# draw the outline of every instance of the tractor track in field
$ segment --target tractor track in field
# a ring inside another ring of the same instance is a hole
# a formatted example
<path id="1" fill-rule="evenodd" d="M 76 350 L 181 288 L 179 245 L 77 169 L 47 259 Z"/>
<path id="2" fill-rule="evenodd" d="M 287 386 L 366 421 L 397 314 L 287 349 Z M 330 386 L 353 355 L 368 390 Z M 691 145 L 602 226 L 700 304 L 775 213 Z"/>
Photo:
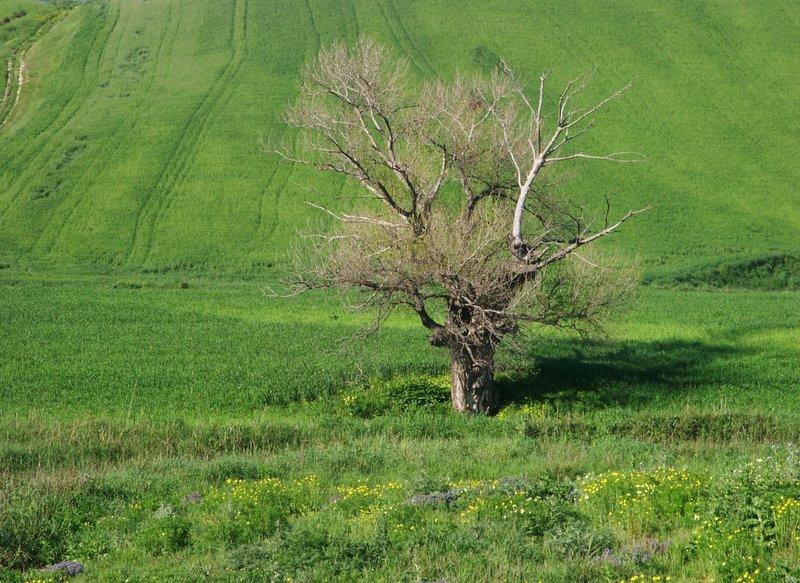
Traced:
<path id="1" fill-rule="evenodd" d="M 278 170 L 281 162 L 277 162 L 262 192 L 259 208 L 259 217 L 256 240 L 258 244 L 266 243 L 271 239 L 277 230 L 279 223 L 279 213 L 281 209 L 281 205 L 298 165 L 294 163 L 287 163 L 285 172 L 279 174 Z M 353 1 L 347 1 L 346 17 L 352 30 L 353 38 L 358 38 L 360 29 Z M 314 43 L 317 50 L 321 47 L 322 39 L 317 27 L 310 1 L 306 0 L 305 5 L 309 20 L 310 28 L 314 34 Z M 265 205 L 267 197 L 272 192 L 271 205 Z M 272 212 L 267 216 L 267 206 L 272 207 Z M 339 191 L 344 187 L 340 184 Z"/>
<path id="2" fill-rule="evenodd" d="M 347 8 L 347 12 L 349 15 L 349 19 L 353 27 L 353 40 L 357 40 L 360 35 L 360 26 L 358 20 L 357 14 L 353 0 L 348 0 L 346 4 Z"/>
<path id="3" fill-rule="evenodd" d="M 247 0 L 236 0 L 233 13 L 232 54 L 228 61 L 183 125 L 179 137 L 158 176 L 153 187 L 149 191 L 137 214 L 126 262 L 130 265 L 144 264 L 149 257 L 154 243 L 156 226 L 169 207 L 174 196 L 174 189 L 186 176 L 196 155 L 203 137 L 207 132 L 210 121 L 215 115 L 231 98 L 232 81 L 236 78 L 247 55 Z"/>
<path id="4" fill-rule="evenodd" d="M 278 224 L 278 214 L 285 190 L 296 169 L 297 163 L 286 163 L 284 172 L 280 172 L 281 162 L 277 161 L 267 183 L 262 191 L 262 195 L 259 204 L 259 216 L 256 241 L 267 242 L 276 231 Z M 309 21 L 309 30 L 313 32 L 312 40 L 315 51 L 321 47 L 322 39 L 317 27 L 310 0 L 305 0 L 304 5 Z M 271 204 L 272 212 L 267 215 L 265 203 L 269 192 L 273 193 Z M 296 144 L 296 137 L 293 143 Z"/>
<path id="5" fill-rule="evenodd" d="M 304 4 L 309 17 L 310 24 L 310 28 L 314 35 L 315 41 L 315 51 L 321 47 L 321 35 L 318 28 L 314 17 L 313 10 L 310 3 L 310 0 L 304 0 Z"/>
<path id="6" fill-rule="evenodd" d="M 84 200 L 83 192 L 73 190 L 67 192 L 59 207 L 51 213 L 37 239 L 30 249 L 32 251 L 39 249 L 42 255 L 48 255 L 52 253 L 61 237 L 68 227 L 75 212 Z M 123 125 L 125 120 L 121 118 L 99 146 L 99 151 L 107 151 L 109 145 L 113 139 L 121 134 L 120 129 Z M 120 29 L 120 35 L 123 36 L 129 22 L 130 18 L 126 19 L 124 24 L 120 25 L 119 15 L 118 15 L 113 29 L 109 35 L 109 40 L 113 37 L 115 30 Z M 96 169 L 92 166 L 86 166 L 78 176 L 64 182 L 64 184 L 75 181 L 80 184 L 90 171 Z M 111 75 L 115 65 L 119 62 L 122 42 L 119 42 L 111 60 Z M 94 92 L 94 98 L 89 105 L 94 107 L 100 98 L 99 92 Z M 109 159 L 114 159 L 119 149 L 119 145 L 109 154 Z M 98 62 L 98 80 L 100 77 L 100 67 L 105 55 L 102 55 Z M 61 221 L 56 221 L 56 217 L 62 217 Z M 50 236 L 51 230 L 56 232 Z M 50 242 L 46 242 L 49 236 Z"/>
<path id="7" fill-rule="evenodd" d="M 401 11 L 398 11 L 394 0 L 385 0 L 391 15 L 392 22 L 395 22 L 401 33 L 413 50 L 414 53 L 428 71 L 428 73 L 435 75 L 437 71 L 428 57 L 425 51 L 421 49 L 414 37 L 410 33 L 403 20 Z"/>
<path id="8" fill-rule="evenodd" d="M 264 222 L 264 203 L 273 181 L 280 165 L 280 161 L 276 161 L 272 166 L 269 174 L 266 179 L 258 200 L 258 212 L 254 228 L 255 235 L 253 241 L 254 247 L 258 247 L 263 238 L 261 235 Z"/>
<path id="9" fill-rule="evenodd" d="M 107 46 L 109 38 L 118 24 L 119 16 L 118 10 L 112 23 L 107 29 L 106 35 L 98 32 L 92 40 L 90 50 L 86 51 L 82 66 L 84 83 L 78 86 L 73 94 L 65 101 L 52 118 L 52 123 L 44 125 L 42 130 L 31 140 L 33 144 L 28 148 L 20 150 L 18 155 L 11 159 L 12 164 L 21 160 L 26 160 L 23 169 L 18 172 L 16 178 L 7 190 L 13 193 L 4 207 L 0 211 L 0 220 L 5 217 L 10 208 L 20 199 L 24 190 L 24 186 L 29 183 L 29 172 L 46 152 L 46 147 L 57 139 L 75 117 L 81 106 L 92 90 L 96 87 L 98 79 L 100 62 L 106 51 L 102 49 Z M 95 63 L 90 75 L 90 60 Z M 96 55 L 96 59 L 90 59 L 91 55 Z"/>
<path id="10" fill-rule="evenodd" d="M 296 165 L 292 164 L 287 170 L 284 177 L 279 180 L 274 191 L 273 212 L 272 211 L 268 227 L 264 229 L 263 240 L 266 241 L 272 238 L 277 229 L 279 221 L 278 216 L 285 191 L 296 169 Z"/>
<path id="11" fill-rule="evenodd" d="M 78 86 L 73 94 L 66 100 L 52 117 L 52 122 L 45 127 L 33 137 L 31 146 L 18 154 L 13 161 L 23 158 L 29 161 L 40 154 L 42 150 L 52 139 L 58 133 L 66 126 L 80 108 L 81 103 L 76 103 L 82 88 L 95 86 L 88 83 L 83 86 Z M 109 38 L 118 24 L 119 12 L 117 12 L 107 34 L 101 35 L 99 31 L 92 40 L 90 50 L 85 52 L 85 57 L 82 62 L 82 78 L 87 79 L 89 75 L 89 66 L 90 56 L 97 53 L 97 68 L 105 51 L 97 48 L 107 46 Z M 73 112 L 67 114 L 63 121 L 59 118 L 74 104 Z M 60 124 L 56 127 L 56 121 Z"/>
<path id="12" fill-rule="evenodd" d="M 425 73 L 423 71 L 413 52 L 408 49 L 403 43 L 392 22 L 392 18 L 388 11 L 384 2 L 381 0 L 379 2 L 380 9 L 387 26 L 387 28 L 396 46 L 408 56 L 411 64 L 421 76 Z"/>
<path id="13" fill-rule="evenodd" d="M 243 0 L 240 14 L 234 11 L 234 33 L 232 38 L 235 66 L 225 82 L 222 92 L 212 105 L 207 115 L 202 118 L 200 129 L 192 143 L 192 148 L 189 154 L 183 161 L 183 166 L 177 179 L 165 193 L 166 196 L 153 223 L 153 227 L 149 232 L 148 251 L 144 261 L 146 262 L 152 249 L 155 227 L 168 213 L 175 198 L 175 187 L 185 181 L 192 164 L 196 159 L 204 137 L 207 135 L 211 121 L 217 117 L 221 111 L 225 109 L 232 99 L 235 86 L 233 82 L 237 77 L 248 55 L 247 44 L 247 16 L 249 8 L 249 0 Z M 240 31 L 238 44 L 237 42 L 237 22 L 240 22 Z"/>
<path id="14" fill-rule="evenodd" d="M 26 72 L 27 64 L 25 58 L 29 50 L 48 28 L 54 26 L 59 18 L 58 14 L 46 18 L 34 32 L 27 46 L 18 50 L 19 56 L 16 60 L 19 64 L 17 71 L 17 83 L 15 92 L 13 83 L 15 64 L 15 58 L 11 58 L 7 61 L 6 80 L 4 94 L 0 102 L 0 129 L 11 119 L 13 111 L 20 100 Z M 11 19 L 10 23 L 23 17 L 19 16 Z"/>
<path id="15" fill-rule="evenodd" d="M 280 172 L 280 162 L 276 162 L 264 188 L 263 188 L 259 203 L 259 217 L 256 228 L 255 250 L 272 239 L 280 224 L 279 216 L 282 209 L 282 204 L 297 167 L 295 163 L 286 164 L 286 171 Z M 318 50 L 322 44 L 322 38 L 318 30 L 310 2 L 306 0 L 305 5 L 309 21 L 309 30 L 313 31 L 314 48 Z M 347 15 L 344 19 L 349 20 L 347 28 L 352 28 L 353 37 L 358 38 L 360 28 L 353 2 L 347 2 Z M 337 189 L 340 195 L 348 181 L 343 176 L 338 182 Z M 273 211 L 268 213 L 268 208 Z M 266 204 L 269 196 L 269 204 Z"/>
<path id="16" fill-rule="evenodd" d="M 412 65 L 420 75 L 435 74 L 436 72 L 434 68 L 427 59 L 423 51 L 421 51 L 403 24 L 392 0 L 379 0 L 379 5 L 388 29 L 395 43 L 409 58 Z"/>
<path id="17" fill-rule="evenodd" d="M 148 79 L 142 83 L 147 89 L 139 98 L 137 106 L 139 113 L 128 120 L 121 118 L 113 131 L 109 132 L 99 149 L 105 152 L 109 146 L 115 139 L 116 142 L 108 157 L 114 160 L 125 143 L 121 136 L 130 135 L 147 116 L 148 112 L 145 106 L 155 92 L 155 80 L 165 55 L 171 55 L 177 33 L 182 2 L 178 1 L 170 5 L 170 12 L 157 45 L 154 58 Z M 69 207 L 63 213 L 63 220 L 55 222 L 55 217 L 51 217 L 42 235 L 36 245 L 48 245 L 42 251 L 42 255 L 50 255 L 63 235 L 73 216 L 85 198 L 76 192 L 72 192 L 74 199 Z M 75 180 L 79 185 L 94 167 L 87 165 Z M 57 224 L 56 230 L 49 243 L 45 243 L 45 234 L 52 224 Z M 118 62 L 121 51 L 117 50 L 113 62 Z M 172 10 L 177 10 L 179 14 L 175 16 Z M 129 121 L 127 126 L 123 127 L 125 121 Z M 167 37 L 171 42 L 165 44 Z"/>
<path id="18" fill-rule="evenodd" d="M 296 167 L 296 163 L 285 162 L 282 160 L 277 160 L 273 165 L 272 170 L 264 186 L 259 201 L 259 211 L 257 224 L 255 232 L 254 244 L 258 246 L 264 242 L 268 241 L 277 228 L 277 214 L 280 202 L 283 196 L 284 190 L 291 176 L 294 172 Z M 266 204 L 267 197 L 271 192 L 274 193 L 272 206 L 273 210 L 267 221 Z M 279 171 L 285 168 L 285 176 L 279 176 Z M 294 142 L 296 145 L 296 136 Z"/>

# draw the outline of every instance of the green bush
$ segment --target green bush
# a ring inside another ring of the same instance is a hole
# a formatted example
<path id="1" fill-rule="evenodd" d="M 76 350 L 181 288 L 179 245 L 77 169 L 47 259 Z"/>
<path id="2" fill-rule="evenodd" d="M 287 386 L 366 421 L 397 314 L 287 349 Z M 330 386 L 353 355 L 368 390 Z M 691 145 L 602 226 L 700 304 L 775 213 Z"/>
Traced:
<path id="1" fill-rule="evenodd" d="M 311 476 L 288 483 L 272 478 L 263 478 L 255 480 L 227 479 L 225 484 L 206 493 L 201 502 L 190 508 L 193 526 L 192 536 L 194 541 L 210 549 L 222 546 L 235 547 L 250 543 L 273 534 L 280 528 L 286 526 L 290 517 L 319 504 L 317 492 L 318 488 L 316 477 Z"/>
<path id="2" fill-rule="evenodd" d="M 352 385 L 340 396 L 341 404 L 346 414 L 362 418 L 370 418 L 391 413 L 396 413 L 441 407 L 450 402 L 450 378 L 445 375 L 436 376 L 428 375 L 405 375 L 386 379 L 372 379 L 365 383 Z"/>
<path id="3" fill-rule="evenodd" d="M 572 522 L 555 528 L 545 537 L 544 546 L 549 552 L 557 556 L 584 559 L 590 559 L 598 557 L 607 549 L 612 548 L 618 544 L 616 538 L 611 530 L 607 528 L 597 528 L 586 522 Z"/>
<path id="4" fill-rule="evenodd" d="M 190 541 L 190 523 L 183 513 L 174 509 L 170 506 L 164 505 L 159 508 L 150 519 L 144 522 L 139 532 L 138 541 L 142 548 L 155 555 L 175 552 L 188 546 Z"/>
<path id="5" fill-rule="evenodd" d="M 47 565 L 64 559 L 71 538 L 83 525 L 85 520 L 91 520 L 91 514 L 82 515 L 71 508 L 74 497 L 64 497 L 31 489 L 18 489 L 14 494 L 0 501 L 0 566 L 16 569 L 27 569 Z"/>
<path id="6" fill-rule="evenodd" d="M 275 556 L 277 550 L 273 544 L 263 543 L 251 543 L 234 548 L 228 553 L 227 566 L 230 571 L 234 572 L 237 581 L 250 581 L 255 582 L 285 580 Z"/>
<path id="7" fill-rule="evenodd" d="M 424 407 L 422 408 L 434 407 L 448 403 L 450 399 L 450 378 L 445 375 L 436 376 L 426 375 L 411 375 L 392 378 L 384 383 L 384 389 L 395 406 L 403 410 Z"/>

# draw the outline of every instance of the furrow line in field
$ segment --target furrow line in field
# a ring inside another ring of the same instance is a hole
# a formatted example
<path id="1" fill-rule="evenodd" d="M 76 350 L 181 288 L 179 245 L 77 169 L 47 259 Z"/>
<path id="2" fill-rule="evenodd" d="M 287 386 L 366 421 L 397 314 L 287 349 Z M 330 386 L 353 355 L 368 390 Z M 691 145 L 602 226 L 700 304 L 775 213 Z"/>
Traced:
<path id="1" fill-rule="evenodd" d="M 397 32 L 393 23 L 393 18 L 387 9 L 386 4 L 381 0 L 379 0 L 379 6 L 388 30 L 396 47 L 407 55 L 412 66 L 420 75 L 424 75 L 424 72 L 418 61 L 414 56 L 414 51 L 407 48 L 404 44 Z"/>
<path id="2" fill-rule="evenodd" d="M 181 167 L 169 185 L 164 191 L 164 198 L 153 221 L 148 237 L 147 253 L 143 261 L 146 263 L 152 250 L 152 245 L 156 226 L 168 213 L 175 198 L 175 190 L 178 185 L 184 182 L 192 167 L 192 163 L 196 160 L 204 137 L 207 135 L 211 121 L 217 117 L 220 111 L 224 110 L 231 101 L 236 80 L 247 56 L 247 18 L 248 0 L 243 0 L 236 8 L 234 15 L 234 33 L 233 37 L 234 65 L 232 71 L 227 75 L 220 94 L 210 106 L 207 114 L 202 117 L 199 129 L 195 137 L 189 144 L 190 151 L 182 161 Z"/>
<path id="3" fill-rule="evenodd" d="M 284 177 L 278 181 L 274 193 L 273 207 L 274 211 L 271 215 L 272 220 L 268 222 L 268 227 L 264 230 L 263 241 L 269 241 L 277 229 L 279 221 L 280 204 L 282 200 L 283 195 L 297 166 L 293 164 L 287 168 Z"/>
<path id="4" fill-rule="evenodd" d="M 12 159 L 12 163 L 24 159 L 24 168 L 17 172 L 17 177 L 8 189 L 12 194 L 7 204 L 0 212 L 0 218 L 17 202 L 24 192 L 24 188 L 30 181 L 30 173 L 41 167 L 39 164 L 40 158 L 48 156 L 47 146 L 56 141 L 81 109 L 82 105 L 93 90 L 97 86 L 99 62 L 103 52 L 102 47 L 107 45 L 107 41 L 117 24 L 119 16 L 119 10 L 105 35 L 98 33 L 92 41 L 91 48 L 86 54 L 83 63 L 83 81 L 54 117 L 53 123 L 47 125 L 32 139 L 33 144 L 27 149 L 21 149 L 19 154 Z M 90 75 L 90 61 L 95 62 L 94 74 Z M 89 59 L 92 54 L 96 55 L 95 59 Z M 100 38 L 105 39 L 100 43 Z"/>
<path id="5" fill-rule="evenodd" d="M 13 83 L 15 75 L 14 71 L 15 59 L 13 58 L 9 59 L 7 63 L 7 73 L 6 84 L 3 98 L 0 102 L 0 128 L 8 122 L 15 107 L 19 101 L 21 94 L 21 83 L 23 79 L 24 70 L 26 66 L 25 61 L 25 56 L 30 49 L 48 28 L 54 26 L 59 17 L 57 13 L 55 16 L 50 16 L 42 22 L 32 36 L 28 45 L 17 52 L 20 56 L 16 59 L 19 63 L 20 68 L 17 73 L 17 85 Z M 3 113 L 4 109 L 8 112 L 4 115 Z M 16 85 L 17 91 L 12 90 Z M 11 100 L 12 95 L 15 97 Z"/>
<path id="6" fill-rule="evenodd" d="M 264 222 L 265 200 L 269 191 L 278 169 L 280 162 L 276 162 L 271 165 L 269 173 L 262 188 L 258 201 L 258 212 L 254 228 L 255 235 L 253 239 L 254 248 L 260 246 L 262 229 Z"/>
<path id="7" fill-rule="evenodd" d="M 357 40 L 360 34 L 360 28 L 355 7 L 353 0 L 348 0 L 344 3 L 344 7 L 342 11 L 343 17 L 347 24 L 348 42 L 353 42 Z"/>
<path id="8" fill-rule="evenodd" d="M 165 54 L 165 39 L 169 38 L 174 42 L 177 25 L 172 30 L 172 26 L 180 20 L 173 15 L 174 6 L 180 7 L 180 2 L 169 5 L 170 12 L 159 39 L 154 58 L 148 77 L 142 84 L 147 90 L 140 93 L 136 108 L 138 113 L 129 120 L 121 116 L 113 131 L 109 132 L 98 151 L 108 151 L 108 146 L 115 142 L 111 151 L 105 158 L 115 160 L 119 152 L 126 143 L 123 137 L 131 134 L 148 115 L 147 104 L 155 93 L 155 80 Z M 45 240 L 44 231 L 40 243 L 47 246 L 41 250 L 43 255 L 50 255 L 63 235 L 73 216 L 84 200 L 81 190 L 75 189 L 71 192 L 73 200 L 60 221 L 56 221 L 51 217 L 47 227 L 54 225 L 55 232 L 50 238 L 49 243 Z M 84 169 L 75 180 L 75 184 L 81 184 L 84 180 L 95 167 L 87 164 Z M 122 131 L 117 131 L 123 127 L 125 121 L 129 121 Z M 115 60 L 119 60 L 119 51 L 116 52 Z"/>
<path id="9" fill-rule="evenodd" d="M 51 213 L 35 242 L 28 251 L 38 251 L 43 254 L 50 254 L 74 215 L 75 211 L 84 200 L 85 188 L 68 190 L 57 211 Z M 98 80 L 100 76 L 100 68 L 109 44 L 117 29 L 120 30 L 120 42 L 115 43 L 116 49 L 111 60 L 112 71 L 115 64 L 119 62 L 122 40 L 130 20 L 130 11 L 126 11 L 126 17 L 123 24 L 119 25 L 120 17 L 116 18 L 117 23 L 111 33 L 103 53 L 98 60 Z M 120 129 L 125 122 L 125 118 L 117 118 L 117 122 L 111 131 L 107 132 L 97 151 L 106 152 L 111 141 L 121 135 Z M 74 181 L 77 184 L 82 184 L 90 170 L 97 170 L 96 166 L 86 166 L 75 179 L 65 181 L 59 188 Z M 101 96 L 101 92 L 95 90 L 91 103 L 84 104 L 84 109 L 91 109 L 96 106 Z M 104 157 L 105 160 L 114 160 L 119 147 L 115 147 L 112 155 Z"/>
<path id="10" fill-rule="evenodd" d="M 312 8 L 309 0 L 305 0 L 305 6 L 307 13 L 309 17 L 310 24 L 310 28 L 313 33 L 315 40 L 315 50 L 317 50 L 321 47 L 322 40 L 321 36 L 317 27 Z"/>
<path id="11" fill-rule="evenodd" d="M 437 71 L 427 56 L 424 50 L 421 49 L 413 36 L 409 33 L 408 29 L 405 25 L 401 16 L 401 12 L 397 10 L 394 0 L 386 0 L 392 21 L 396 23 L 401 35 L 406 39 L 407 43 L 411 46 L 413 53 L 427 69 L 430 74 L 435 75 Z"/>
<path id="12" fill-rule="evenodd" d="M 245 30 L 242 23 L 246 5 L 245 0 L 236 0 L 233 16 L 233 51 L 229 60 L 184 124 L 176 144 L 168 157 L 154 186 L 148 194 L 138 214 L 127 261 L 129 265 L 145 262 L 149 256 L 154 242 L 156 225 L 165 205 L 176 184 L 183 178 L 194 158 L 195 149 L 205 131 L 209 120 L 219 104 L 242 65 L 245 55 L 242 39 Z"/>
<path id="13" fill-rule="evenodd" d="M 75 114 L 81 107 L 82 101 L 78 101 L 79 97 L 86 98 L 81 93 L 81 89 L 93 89 L 96 85 L 97 75 L 94 75 L 94 81 L 77 86 L 75 91 L 53 117 L 53 121 L 45 126 L 33 139 L 33 143 L 27 150 L 20 152 L 14 160 L 24 158 L 29 166 L 34 157 L 39 155 L 46 145 L 71 121 Z M 99 68 L 100 58 L 106 47 L 109 39 L 118 23 L 119 14 L 118 10 L 106 35 L 101 34 L 103 27 L 97 27 L 97 32 L 92 40 L 89 50 L 84 52 L 81 79 L 85 81 L 89 80 L 89 64 L 93 55 L 98 55 L 96 67 Z"/>
<path id="14" fill-rule="evenodd" d="M 175 190 L 178 185 L 184 182 L 192 167 L 192 163 L 196 160 L 203 138 L 207 135 L 210 122 L 230 103 L 235 85 L 234 81 L 238 76 L 247 54 L 247 14 L 248 0 L 242 0 L 236 4 L 234 12 L 234 30 L 232 38 L 232 46 L 234 57 L 233 66 L 226 75 L 220 91 L 210 104 L 206 114 L 201 118 L 199 127 L 193 138 L 188 143 L 189 150 L 186 156 L 182 159 L 181 166 L 168 185 L 164 190 L 162 201 L 152 222 L 152 226 L 148 232 L 147 250 L 143 262 L 146 263 L 152 251 L 156 225 L 166 216 L 175 198 Z"/>

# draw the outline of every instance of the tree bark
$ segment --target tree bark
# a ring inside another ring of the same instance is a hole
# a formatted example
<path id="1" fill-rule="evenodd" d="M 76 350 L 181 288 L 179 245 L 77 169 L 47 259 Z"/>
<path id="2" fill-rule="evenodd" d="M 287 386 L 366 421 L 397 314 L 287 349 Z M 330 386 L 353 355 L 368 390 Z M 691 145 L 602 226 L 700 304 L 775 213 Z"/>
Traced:
<path id="1" fill-rule="evenodd" d="M 472 414 L 492 414 L 496 412 L 499 405 L 498 395 L 494 383 L 494 347 L 480 347 L 472 350 L 473 356 L 463 349 L 451 349 L 451 394 L 453 408 L 457 411 Z"/>

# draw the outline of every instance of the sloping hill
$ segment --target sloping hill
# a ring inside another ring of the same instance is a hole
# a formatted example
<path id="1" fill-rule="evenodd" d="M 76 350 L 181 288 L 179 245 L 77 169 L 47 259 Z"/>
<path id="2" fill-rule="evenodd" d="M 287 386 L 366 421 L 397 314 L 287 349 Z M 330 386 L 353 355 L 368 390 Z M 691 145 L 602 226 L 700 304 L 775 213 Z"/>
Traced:
<path id="1" fill-rule="evenodd" d="M 446 0 L 230 0 L 93 0 L 56 20 L 25 55 L 26 77 L 19 104 L 0 133 L 0 264 L 42 267 L 138 270 L 262 271 L 281 264 L 296 228 L 315 215 L 302 202 L 323 193 L 336 194 L 347 186 L 282 163 L 259 149 L 261 137 L 283 133 L 278 114 L 292 100 L 297 70 L 323 43 L 367 33 L 394 45 L 422 77 L 484 67 L 499 55 L 530 76 L 555 66 L 553 92 L 567 78 L 596 65 L 598 72 L 593 88 L 598 96 L 632 80 L 635 88 L 603 116 L 592 141 L 644 152 L 651 161 L 637 166 L 586 165 L 574 188 L 611 193 L 618 209 L 654 201 L 656 209 L 609 244 L 635 246 L 649 272 L 665 272 L 729 258 L 796 252 L 800 223 L 800 121 L 800 5 L 790 0 L 755 3 L 724 1 L 640 3 L 632 0 L 543 2 L 531 0 L 463 1 L 455 11 Z"/>

